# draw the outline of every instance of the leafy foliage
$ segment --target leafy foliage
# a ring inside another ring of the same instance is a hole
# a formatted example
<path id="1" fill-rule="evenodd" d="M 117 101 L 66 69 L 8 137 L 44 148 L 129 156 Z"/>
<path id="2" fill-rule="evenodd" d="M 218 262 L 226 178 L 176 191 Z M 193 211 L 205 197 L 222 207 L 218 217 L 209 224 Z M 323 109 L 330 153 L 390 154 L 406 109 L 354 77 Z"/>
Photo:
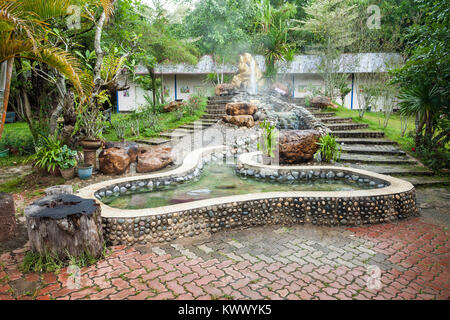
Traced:
<path id="1" fill-rule="evenodd" d="M 331 134 L 326 134 L 328 135 L 322 136 L 319 140 L 318 144 L 319 146 L 319 150 L 317 154 L 316 153 L 316 158 L 321 161 L 326 162 L 336 161 L 339 160 L 341 154 L 341 150 L 340 146 L 337 142 L 335 137 Z"/>
<path id="2" fill-rule="evenodd" d="M 277 140 L 279 133 L 275 126 L 265 119 L 264 120 L 264 121 L 260 123 L 260 128 L 264 129 L 263 130 L 262 135 L 262 143 L 258 142 L 257 146 L 258 150 L 264 153 L 264 155 L 271 157 L 275 157 L 274 151 L 276 150 L 276 146 Z"/>

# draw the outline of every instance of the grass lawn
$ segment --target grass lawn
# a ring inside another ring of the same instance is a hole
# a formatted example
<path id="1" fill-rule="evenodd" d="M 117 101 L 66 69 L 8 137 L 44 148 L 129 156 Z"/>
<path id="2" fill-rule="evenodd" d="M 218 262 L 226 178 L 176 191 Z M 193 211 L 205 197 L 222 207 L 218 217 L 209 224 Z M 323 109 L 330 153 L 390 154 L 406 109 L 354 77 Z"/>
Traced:
<path id="1" fill-rule="evenodd" d="M 392 113 L 386 128 L 384 126 L 384 113 L 380 112 L 366 112 L 361 120 L 359 116 L 358 110 L 351 110 L 344 107 L 340 107 L 337 109 L 329 108 L 324 111 L 329 111 L 336 112 L 336 117 L 351 117 L 355 123 L 365 123 L 369 125 L 369 129 L 384 132 L 386 137 L 391 140 L 397 142 L 404 151 L 414 155 L 414 154 L 411 150 L 414 144 L 413 138 L 407 136 L 407 132 L 415 130 L 414 118 L 409 118 L 408 120 L 406 134 L 402 136 L 400 116 L 398 113 Z"/>
<path id="2" fill-rule="evenodd" d="M 167 131 L 197 120 L 205 113 L 206 107 L 206 98 L 193 113 L 192 115 L 184 115 L 181 117 L 176 111 L 159 114 L 159 120 L 156 128 L 146 128 L 145 132 L 141 131 L 139 136 L 133 135 L 131 128 L 134 122 L 130 121 L 132 114 L 128 113 L 116 113 L 112 115 L 112 122 L 123 120 L 128 122 L 129 127 L 126 131 L 125 136 L 125 140 L 133 140 L 159 136 L 161 132 Z M 29 162 L 29 155 L 34 151 L 32 136 L 27 124 L 24 122 L 11 123 L 5 124 L 4 132 L 0 142 L 0 151 L 7 149 L 7 146 L 12 146 L 17 149 L 26 148 L 29 152 L 22 152 L 26 155 L 10 155 L 6 157 L 0 158 L 0 167 L 20 165 Z M 119 141 L 114 128 L 108 124 L 104 132 L 104 139 L 111 141 Z"/>
<path id="3" fill-rule="evenodd" d="M 5 126 L 2 137 L 0 140 L 0 151 L 7 149 L 7 146 L 12 146 L 16 149 L 27 149 L 28 152 L 24 151 L 22 155 L 14 155 L 10 154 L 10 155 L 6 157 L 0 158 L 0 167 L 7 166 L 13 166 L 22 164 L 27 163 L 29 157 L 26 153 L 30 154 L 31 150 L 33 150 L 33 139 L 27 123 L 23 122 L 6 123 Z"/>
<path id="4" fill-rule="evenodd" d="M 147 128 L 146 132 L 140 132 L 139 136 L 134 135 L 130 127 L 127 129 L 125 135 L 125 140 L 133 140 L 153 137 L 157 137 L 163 132 L 174 129 L 182 125 L 193 122 L 201 118 L 201 116 L 205 113 L 206 107 L 206 103 L 201 105 L 198 109 L 194 111 L 193 115 L 186 115 L 178 119 L 177 111 L 164 113 L 159 114 L 159 122 L 157 128 Z M 105 139 L 109 141 L 119 141 L 119 140 L 113 127 L 108 127 L 103 134 Z M 112 115 L 112 122 L 113 124 L 117 121 L 123 120 L 126 121 L 131 119 L 132 115 L 127 113 L 116 113 Z M 133 122 L 129 121 L 130 125 L 132 126 Z"/>

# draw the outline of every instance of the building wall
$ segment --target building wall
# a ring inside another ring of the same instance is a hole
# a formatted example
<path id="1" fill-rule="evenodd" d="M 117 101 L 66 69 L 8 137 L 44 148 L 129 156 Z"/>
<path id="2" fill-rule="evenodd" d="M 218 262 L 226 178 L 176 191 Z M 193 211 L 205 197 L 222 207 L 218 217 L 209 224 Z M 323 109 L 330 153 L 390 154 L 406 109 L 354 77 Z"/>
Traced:
<path id="1" fill-rule="evenodd" d="M 214 88 L 212 85 L 205 83 L 205 74 L 182 74 L 172 75 L 162 75 L 162 82 L 165 93 L 165 101 L 168 102 L 178 99 L 187 100 L 191 94 L 202 94 L 208 96 L 214 95 Z M 283 83 L 290 88 L 291 92 L 293 91 L 295 97 L 305 97 L 313 95 L 315 91 L 323 89 L 323 80 L 321 76 L 317 74 L 289 74 L 287 75 L 280 75 L 279 81 Z M 146 104 L 145 94 L 151 98 L 151 91 L 145 91 L 134 83 L 131 83 L 129 90 L 118 92 L 118 97 L 119 111 L 132 111 L 141 106 Z M 353 105 L 352 102 L 352 91 L 345 97 L 344 106 L 347 108 L 359 109 L 358 96 L 358 89 L 355 83 L 353 87 Z M 372 105 L 372 110 L 381 110 L 381 101 L 377 101 L 373 107 Z M 352 88 L 352 77 L 349 73 L 348 82 L 348 87 Z M 337 98 L 338 103 L 342 103 L 340 98 Z"/>
<path id="2" fill-rule="evenodd" d="M 165 97 L 166 101 L 172 101 L 176 99 L 188 99 L 191 94 L 202 94 L 208 96 L 212 95 L 214 91 L 214 87 L 205 83 L 206 75 L 202 74 L 195 74 L 191 75 L 185 74 L 180 74 L 176 75 L 162 75 L 162 82 L 165 89 L 168 93 L 168 97 Z M 176 91 L 175 88 L 175 82 L 176 84 Z"/>

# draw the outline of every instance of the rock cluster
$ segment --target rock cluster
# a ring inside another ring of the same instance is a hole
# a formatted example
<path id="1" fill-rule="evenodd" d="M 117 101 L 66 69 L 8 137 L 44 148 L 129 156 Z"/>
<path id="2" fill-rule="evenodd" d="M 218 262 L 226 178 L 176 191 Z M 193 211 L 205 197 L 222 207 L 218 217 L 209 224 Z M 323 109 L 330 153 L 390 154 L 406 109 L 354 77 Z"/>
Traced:
<path id="1" fill-rule="evenodd" d="M 225 108 L 226 110 L 226 114 L 231 116 L 246 115 L 251 115 L 251 116 L 257 111 L 257 107 L 254 103 L 246 102 L 234 102 L 226 104 Z"/>
<path id="2" fill-rule="evenodd" d="M 176 101 L 173 101 L 163 107 L 163 111 L 166 112 L 171 112 L 180 109 L 185 106 L 185 103 L 182 101 L 174 100 Z"/>
<path id="3" fill-rule="evenodd" d="M 254 126 L 255 124 L 253 115 L 257 112 L 257 108 L 254 103 L 246 102 L 234 102 L 232 103 L 228 103 L 225 108 L 226 110 L 226 114 L 228 114 L 223 117 L 223 121 L 229 123 L 242 127 L 243 126 L 250 128 Z"/>
<path id="4" fill-rule="evenodd" d="M 143 173 L 155 171 L 163 168 L 171 164 L 172 164 L 173 160 L 170 147 L 156 146 L 151 147 L 139 148 L 139 152 L 137 157 L 137 161 L 136 172 Z"/>
<path id="5" fill-rule="evenodd" d="M 250 128 L 254 126 L 255 124 L 253 117 L 249 115 L 243 115 L 233 116 L 227 115 L 223 117 L 223 121 L 228 123 L 236 125 L 240 127 L 244 127 L 243 126 Z"/>
<path id="6" fill-rule="evenodd" d="M 338 107 L 332 102 L 331 98 L 322 96 L 318 96 L 320 97 L 313 97 L 309 102 L 310 106 L 319 108 L 334 107 Z"/>
<path id="7" fill-rule="evenodd" d="M 216 96 L 231 95 L 235 93 L 236 89 L 232 84 L 226 83 L 221 83 L 223 84 L 218 84 L 215 88 L 215 94 Z"/>
<path id="8" fill-rule="evenodd" d="M 320 137 L 320 133 L 314 130 L 288 130 L 280 132 L 279 141 L 279 156 L 281 164 L 294 164 L 307 162 L 313 159 L 314 154 L 316 153 L 319 147 L 317 143 Z"/>
<path id="9" fill-rule="evenodd" d="M 112 174 L 119 175 L 125 173 L 129 167 L 130 163 L 130 157 L 126 149 L 117 147 L 114 147 L 102 150 L 98 158 L 99 159 L 100 171 L 105 174 Z"/>
<path id="10" fill-rule="evenodd" d="M 107 143 L 106 146 L 112 146 L 102 150 L 99 156 L 100 171 L 105 174 L 119 175 L 126 173 L 130 165 L 130 164 L 137 161 L 136 170 L 139 173 L 151 172 L 165 167 L 172 164 L 173 160 L 171 154 L 171 148 L 159 146 L 137 147 L 136 143 L 127 143 Z"/>

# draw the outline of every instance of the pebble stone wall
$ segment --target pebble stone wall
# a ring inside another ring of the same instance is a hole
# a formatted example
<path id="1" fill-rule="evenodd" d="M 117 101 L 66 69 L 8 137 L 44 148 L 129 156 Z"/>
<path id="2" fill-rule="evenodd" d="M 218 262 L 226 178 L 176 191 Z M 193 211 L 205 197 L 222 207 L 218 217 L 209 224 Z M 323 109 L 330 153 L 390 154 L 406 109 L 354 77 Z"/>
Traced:
<path id="1" fill-rule="evenodd" d="M 149 209 L 147 214 L 134 217 L 113 217 L 103 216 L 103 228 L 107 242 L 112 245 L 123 244 L 131 245 L 135 244 L 164 243 L 181 238 L 218 232 L 232 228 L 279 224 L 285 225 L 310 223 L 315 225 L 332 226 L 349 226 L 390 222 L 418 215 L 414 189 L 411 185 L 410 189 L 397 193 L 367 196 L 352 196 L 352 192 L 346 192 L 347 196 L 342 196 L 342 191 L 336 196 L 320 196 L 320 192 L 315 192 L 316 196 L 291 196 L 287 193 L 277 193 L 277 197 L 271 193 L 263 194 L 257 199 L 252 198 L 242 201 L 222 201 L 218 198 L 217 204 L 160 214 L 156 214 Z M 152 191 L 163 185 L 179 184 L 190 180 L 199 175 L 204 165 L 212 161 L 222 161 L 235 155 L 229 149 L 214 152 L 203 157 L 198 165 L 182 175 L 143 180 L 137 180 L 111 186 L 94 192 L 95 197 L 101 201 L 103 196 L 138 191 Z M 306 169 L 302 171 L 289 169 L 275 170 L 270 175 L 279 180 L 306 179 L 351 179 L 360 183 L 368 183 L 375 191 L 389 186 L 389 182 L 368 175 L 350 174 L 351 169 L 333 168 L 328 167 L 324 170 Z M 238 174 L 261 176 L 262 169 L 238 161 Z"/>

